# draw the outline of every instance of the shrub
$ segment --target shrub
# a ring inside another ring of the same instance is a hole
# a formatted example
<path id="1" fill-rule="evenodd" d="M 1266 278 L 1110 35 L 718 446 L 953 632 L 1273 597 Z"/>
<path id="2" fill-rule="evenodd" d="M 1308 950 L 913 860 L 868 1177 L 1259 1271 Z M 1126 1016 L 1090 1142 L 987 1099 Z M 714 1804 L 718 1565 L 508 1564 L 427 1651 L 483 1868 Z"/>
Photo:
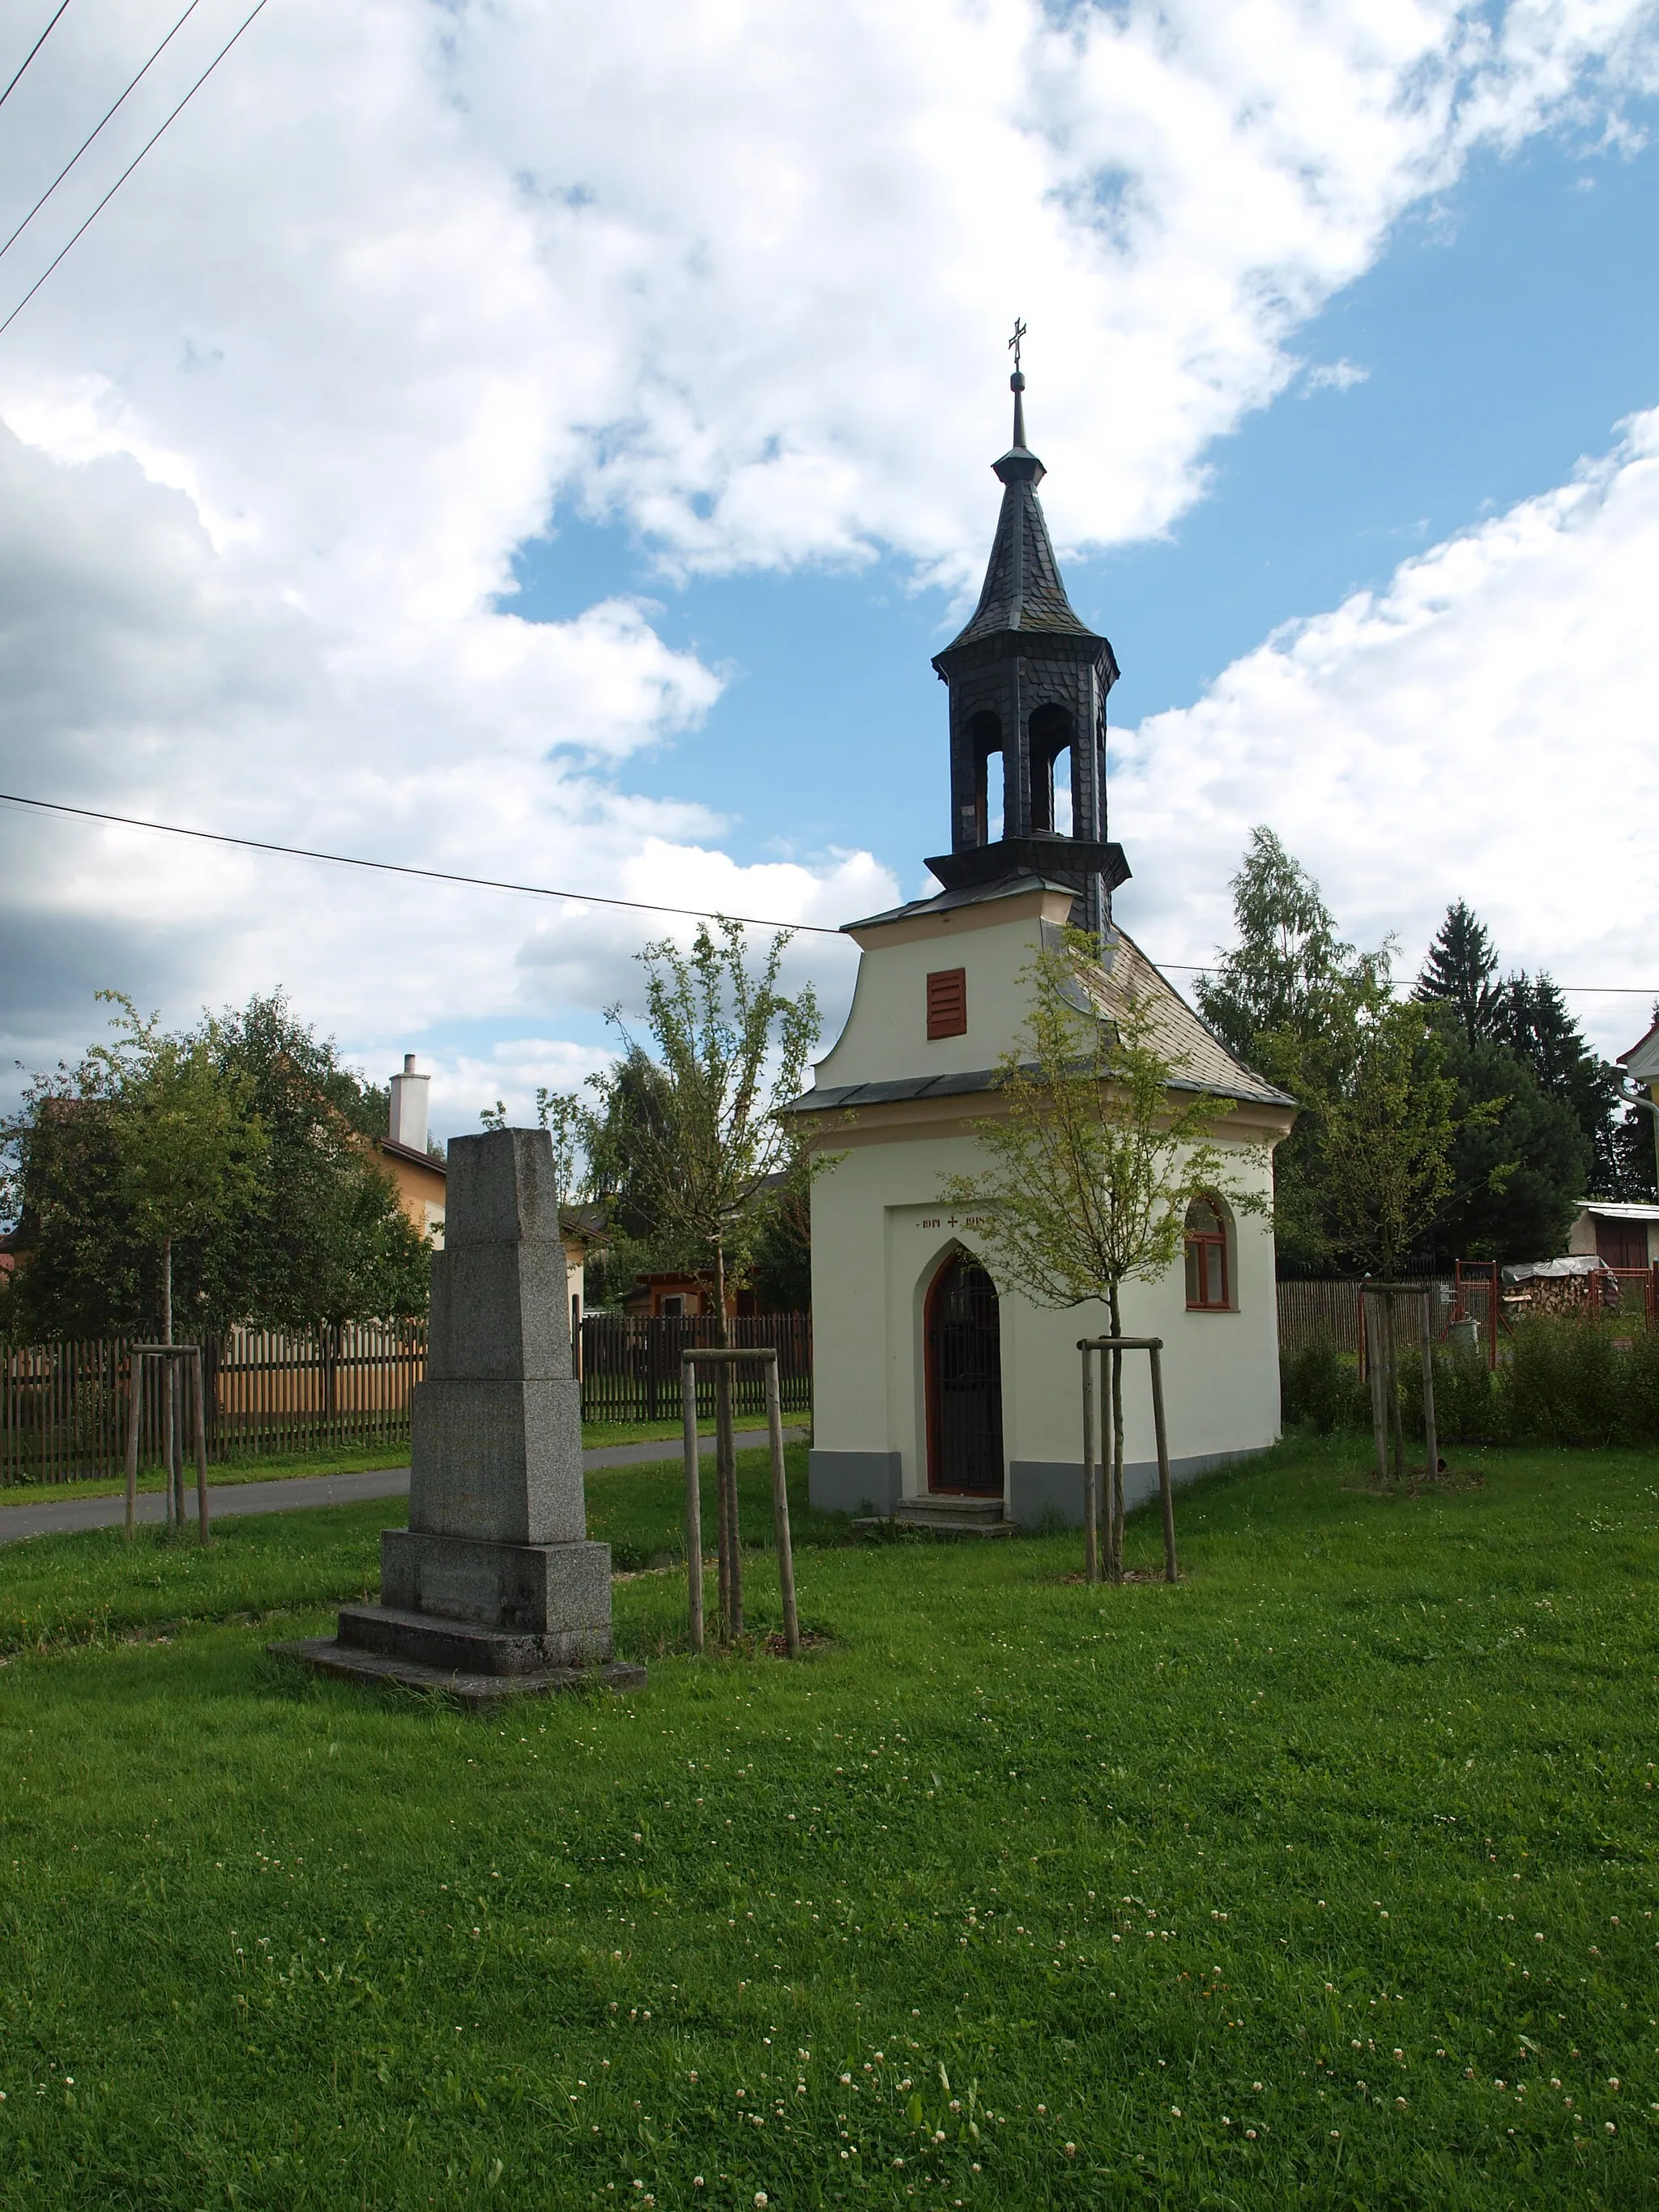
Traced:
<path id="1" fill-rule="evenodd" d="M 1369 1395 L 1358 1376 L 1356 1358 L 1342 1353 L 1330 1338 L 1320 1338 L 1294 1352 L 1281 1354 L 1281 1409 L 1284 1425 L 1306 1428 L 1320 1435 L 1370 1425 Z"/>
<path id="2" fill-rule="evenodd" d="M 1510 1340 L 1510 1358 L 1500 1371 L 1501 1431 L 1505 1441 L 1518 1443 L 1601 1446 L 1612 1443 L 1623 1427 L 1628 1355 L 1615 1349 L 1615 1328 L 1590 1318 L 1537 1317 L 1517 1321 Z"/>
<path id="3" fill-rule="evenodd" d="M 1448 1443 L 1475 1443 L 1494 1440 L 1498 1417 L 1494 1380 L 1481 1349 L 1460 1346 L 1436 1353 L 1433 1368 L 1437 1433 L 1442 1449 Z M 1422 1431 L 1420 1385 L 1407 1390 L 1407 1421 L 1419 1436 Z M 1420 1354 L 1413 1368 L 1413 1383 L 1420 1371 Z"/>
<path id="4" fill-rule="evenodd" d="M 1482 1351 L 1462 1346 L 1437 1351 L 1434 1364 L 1437 1432 L 1440 1445 L 1488 1443 L 1592 1446 L 1659 1444 L 1659 1328 L 1612 1316 L 1544 1316 L 1517 1322 L 1497 1372 L 1488 1370 Z M 1284 1423 L 1327 1435 L 1337 1431 L 1368 1433 L 1372 1424 L 1369 1385 L 1358 1376 L 1357 1361 L 1326 1339 L 1281 1356 L 1281 1394 Z M 1423 1437 L 1420 1353 L 1410 1345 L 1401 1349 L 1400 1363 L 1402 1422 L 1408 1438 Z"/>

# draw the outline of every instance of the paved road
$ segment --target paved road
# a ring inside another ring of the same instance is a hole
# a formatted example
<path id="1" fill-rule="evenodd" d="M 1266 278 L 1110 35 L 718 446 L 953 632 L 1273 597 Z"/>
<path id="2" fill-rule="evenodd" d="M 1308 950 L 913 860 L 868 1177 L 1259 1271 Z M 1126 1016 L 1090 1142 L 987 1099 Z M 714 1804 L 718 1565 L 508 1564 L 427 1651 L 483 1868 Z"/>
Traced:
<path id="1" fill-rule="evenodd" d="M 410 1469 L 399 1468 L 209 1486 L 210 1519 L 282 1511 L 408 1495 Z M 123 1497 L 84 1497 L 36 1504 L 0 1507 L 0 1543 L 44 1534 L 71 1532 L 120 1524 L 125 1517 Z M 669 1439 L 591 1449 L 583 1454 L 585 1469 L 658 1462 L 678 1455 L 677 1441 Z M 165 1499 L 160 1492 L 142 1493 L 136 1503 L 138 1520 L 158 1524 L 166 1520 Z M 734 1440 L 740 1449 L 764 1446 L 765 1431 L 739 1431 Z M 196 1511 L 193 1477 L 187 1485 L 186 1511 L 192 1525 Z M 715 1439 L 708 1436 L 698 1442 L 702 1456 L 713 1453 Z M 786 1440 L 796 1440 L 805 1431 L 787 1427 Z"/>

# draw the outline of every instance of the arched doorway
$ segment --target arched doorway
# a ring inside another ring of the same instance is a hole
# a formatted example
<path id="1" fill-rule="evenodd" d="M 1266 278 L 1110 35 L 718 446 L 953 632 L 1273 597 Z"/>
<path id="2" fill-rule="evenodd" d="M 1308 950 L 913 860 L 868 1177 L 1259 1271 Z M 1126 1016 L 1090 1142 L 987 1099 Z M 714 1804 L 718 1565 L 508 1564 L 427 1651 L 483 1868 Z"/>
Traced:
<path id="1" fill-rule="evenodd" d="M 1001 1493 L 1004 1487 L 999 1307 L 996 1288 L 983 1267 L 966 1255 L 957 1254 L 945 1260 L 930 1287 L 925 1310 L 928 1486 L 931 1492 Z"/>

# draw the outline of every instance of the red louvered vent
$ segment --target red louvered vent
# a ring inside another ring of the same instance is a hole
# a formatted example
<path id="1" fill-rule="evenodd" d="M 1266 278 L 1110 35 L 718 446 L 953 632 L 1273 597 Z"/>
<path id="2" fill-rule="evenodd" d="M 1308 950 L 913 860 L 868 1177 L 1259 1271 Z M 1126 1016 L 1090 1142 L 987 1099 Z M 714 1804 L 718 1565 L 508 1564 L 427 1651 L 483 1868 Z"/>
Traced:
<path id="1" fill-rule="evenodd" d="M 932 972 L 927 977 L 927 1036 L 930 1041 L 966 1034 L 967 1025 L 965 969 L 959 968 L 950 970 Z"/>

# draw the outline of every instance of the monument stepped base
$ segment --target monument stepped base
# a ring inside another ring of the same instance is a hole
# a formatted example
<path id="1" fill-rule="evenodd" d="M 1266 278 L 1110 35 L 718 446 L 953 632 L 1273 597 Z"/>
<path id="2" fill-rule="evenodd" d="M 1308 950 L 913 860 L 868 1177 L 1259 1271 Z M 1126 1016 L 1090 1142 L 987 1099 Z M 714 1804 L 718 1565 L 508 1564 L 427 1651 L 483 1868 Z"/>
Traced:
<path id="1" fill-rule="evenodd" d="M 271 1656 L 302 1661 L 318 1671 L 347 1680 L 392 1681 L 411 1688 L 441 1691 L 471 1710 L 490 1707 L 509 1698 L 597 1688 L 622 1692 L 645 1686 L 645 1667 L 611 1660 L 608 1631 L 601 1638 L 496 1629 L 378 1606 L 343 1608 L 337 1637 L 273 1643 L 266 1647 Z"/>

